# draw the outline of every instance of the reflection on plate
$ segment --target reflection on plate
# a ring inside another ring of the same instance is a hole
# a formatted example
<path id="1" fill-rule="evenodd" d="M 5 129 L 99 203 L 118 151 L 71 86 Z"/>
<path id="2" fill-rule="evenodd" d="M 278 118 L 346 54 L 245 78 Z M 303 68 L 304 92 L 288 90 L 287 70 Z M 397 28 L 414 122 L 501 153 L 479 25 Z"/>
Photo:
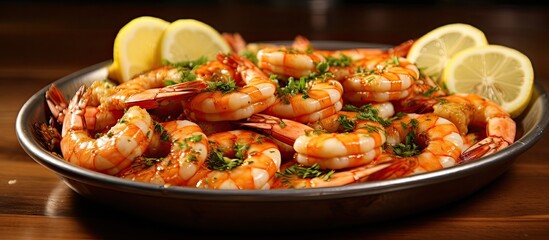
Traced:
<path id="1" fill-rule="evenodd" d="M 534 93 L 529 106 L 517 121 L 519 128 L 523 129 L 522 136 L 513 144 L 504 150 L 476 161 L 438 171 L 396 179 L 356 184 L 338 187 L 311 189 L 267 190 L 269 191 L 247 190 L 214 190 L 179 187 L 165 187 L 151 184 L 135 182 L 90 171 L 70 164 L 44 150 L 33 135 L 32 126 L 34 122 L 44 122 L 44 94 L 48 86 L 42 89 L 30 98 L 20 111 L 16 123 L 16 131 L 22 147 L 35 161 L 54 172 L 64 180 L 66 184 L 79 194 L 104 203 L 113 207 L 153 219 L 189 227 L 209 228 L 213 222 L 223 221 L 223 224 L 215 224 L 221 228 L 234 228 L 243 226 L 257 228 L 268 228 L 283 221 L 284 227 L 290 229 L 295 226 L 295 229 L 345 226 L 376 221 L 380 221 L 426 210 L 454 201 L 475 191 L 493 180 L 507 169 L 519 155 L 534 145 L 541 137 L 549 122 L 549 100 L 541 85 L 536 83 Z M 63 78 L 55 82 L 66 96 L 72 96 L 81 85 L 106 78 L 108 61 L 87 68 Z M 384 46 L 360 43 L 324 41 L 312 44 L 326 48 L 378 47 Z"/>

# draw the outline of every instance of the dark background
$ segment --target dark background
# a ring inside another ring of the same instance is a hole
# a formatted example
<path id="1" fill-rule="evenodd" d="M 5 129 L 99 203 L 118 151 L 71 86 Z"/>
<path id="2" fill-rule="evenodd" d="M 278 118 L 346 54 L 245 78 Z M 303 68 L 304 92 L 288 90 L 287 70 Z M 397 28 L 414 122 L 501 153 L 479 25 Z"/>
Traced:
<path id="1" fill-rule="evenodd" d="M 13 1 L 0 3 L 0 70 L 23 64 L 30 66 L 50 66 L 53 70 L 61 65 L 76 70 L 80 68 L 112 58 L 112 47 L 116 34 L 121 27 L 135 17 L 146 15 L 158 17 L 171 21 L 183 18 L 194 18 L 210 25 L 221 32 L 239 32 L 249 41 L 289 40 L 300 34 L 314 40 L 348 40 L 396 45 L 409 39 L 417 38 L 429 31 L 441 25 L 458 22 L 469 23 L 484 31 L 490 43 L 499 44 L 515 48 L 531 57 L 534 62 L 539 61 L 549 52 L 547 45 L 548 39 L 538 39 L 541 35 L 539 26 L 549 26 L 549 11 L 539 11 L 549 9 L 539 1 L 462 1 L 452 0 L 430 1 L 385 1 L 327 0 L 296 1 L 292 0 L 272 1 L 225 1 L 219 0 L 197 1 L 165 1 L 59 1 Z M 46 56 L 34 54 L 45 48 L 50 53 Z M 221 6 L 224 11 L 211 12 L 212 6 Z M 43 33 L 41 39 L 30 38 L 37 32 Z M 508 32 L 520 32 L 520 35 L 508 36 Z M 522 46 L 528 41 L 531 48 Z M 438 11 L 433 14 L 433 8 Z"/>

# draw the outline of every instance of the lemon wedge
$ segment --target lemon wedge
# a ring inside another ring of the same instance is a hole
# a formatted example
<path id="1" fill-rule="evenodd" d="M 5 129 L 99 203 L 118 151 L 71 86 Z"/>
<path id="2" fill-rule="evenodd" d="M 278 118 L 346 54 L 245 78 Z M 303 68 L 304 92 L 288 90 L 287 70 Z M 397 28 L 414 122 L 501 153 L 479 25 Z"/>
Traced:
<path id="1" fill-rule="evenodd" d="M 158 18 L 148 16 L 144 16 L 133 19 L 121 28 L 115 38 L 113 50 L 113 62 L 108 69 L 109 78 L 121 82 L 127 81 L 136 75 L 161 65 L 161 60 L 159 52 L 160 40 L 165 30 L 170 23 Z"/>
<path id="2" fill-rule="evenodd" d="M 190 61 L 205 57 L 212 61 L 216 56 L 219 52 L 227 53 L 231 50 L 228 44 L 217 30 L 206 24 L 197 20 L 191 19 L 181 19 L 171 23 L 166 30 L 161 41 L 161 56 L 162 60 L 166 60 L 173 63 L 185 61 Z"/>
<path id="3" fill-rule="evenodd" d="M 532 93 L 534 77 L 533 68 L 529 58 L 517 50 L 507 47 L 495 45 L 482 46 L 466 49 L 458 53 L 450 59 L 443 73 L 442 79 L 448 90 L 453 93 L 474 93 L 490 99 L 499 105 L 513 117 L 519 116 L 528 104 Z"/>
<path id="4" fill-rule="evenodd" d="M 426 74 L 436 81 L 440 83 L 440 77 L 442 72 L 445 67 L 448 60 L 456 53 L 464 49 L 472 47 L 487 45 L 488 43 L 484 34 L 482 31 L 470 25 L 458 23 L 441 26 L 431 31 L 416 40 L 410 49 L 407 55 L 407 59 L 413 63 Z"/>

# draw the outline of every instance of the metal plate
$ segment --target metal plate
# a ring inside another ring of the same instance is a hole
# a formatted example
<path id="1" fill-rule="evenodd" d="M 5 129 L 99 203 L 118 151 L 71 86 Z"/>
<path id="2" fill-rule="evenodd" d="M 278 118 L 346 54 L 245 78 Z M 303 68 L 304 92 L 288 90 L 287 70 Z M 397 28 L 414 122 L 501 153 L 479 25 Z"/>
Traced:
<path id="1" fill-rule="evenodd" d="M 180 187 L 166 187 L 145 183 L 135 182 L 87 170 L 70 164 L 44 150 L 33 135 L 32 126 L 34 122 L 45 122 L 44 107 L 44 94 L 49 86 L 44 87 L 29 99 L 20 110 L 16 122 L 16 132 L 22 148 L 38 163 L 56 173 L 68 186 L 81 195 L 136 215 L 181 226 L 197 228 L 210 228 L 214 223 L 218 229 L 232 229 L 244 226 L 253 229 L 268 229 L 282 221 L 286 229 L 320 228 L 346 226 L 390 219 L 438 207 L 465 196 L 477 190 L 491 181 L 508 169 L 516 157 L 534 145 L 542 136 L 549 122 L 549 100 L 542 86 L 536 82 L 534 92 L 530 104 L 523 114 L 516 120 L 519 130 L 519 139 L 509 147 L 497 153 L 469 163 L 437 171 L 397 179 L 355 184 L 338 187 L 311 189 L 265 190 L 215 190 Z M 108 61 L 81 70 L 54 82 L 69 99 L 81 85 L 106 78 L 108 65 L 112 62 Z M 380 47 L 384 46 L 363 43 L 322 41 L 313 44 L 331 48 Z"/>

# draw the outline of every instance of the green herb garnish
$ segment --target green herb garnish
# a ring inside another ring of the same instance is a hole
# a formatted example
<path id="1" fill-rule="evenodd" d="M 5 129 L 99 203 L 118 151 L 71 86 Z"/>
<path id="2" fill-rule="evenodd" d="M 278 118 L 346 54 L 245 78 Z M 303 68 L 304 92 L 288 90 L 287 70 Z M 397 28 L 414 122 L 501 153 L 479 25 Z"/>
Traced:
<path id="1" fill-rule="evenodd" d="M 155 131 L 159 134 L 162 141 L 165 142 L 169 141 L 170 137 L 170 136 L 165 129 L 160 123 L 156 122 L 154 124 Z"/>
<path id="2" fill-rule="evenodd" d="M 318 164 L 315 164 L 309 167 L 301 166 L 297 164 L 295 164 L 287 168 L 282 172 L 277 172 L 275 176 L 276 177 L 282 177 L 286 180 L 293 176 L 301 178 L 314 178 L 319 177 L 323 179 L 324 181 L 328 181 L 330 178 L 335 172 L 335 170 L 322 170 Z"/>
<path id="3" fill-rule="evenodd" d="M 244 153 L 249 149 L 249 145 L 235 144 L 234 148 L 235 154 L 235 158 L 224 157 L 224 151 L 214 144 L 211 145 L 214 145 L 210 151 L 210 153 L 206 162 L 208 168 L 213 170 L 228 171 L 243 164 L 244 158 Z"/>
<path id="4" fill-rule="evenodd" d="M 164 65 L 168 65 L 174 67 L 176 67 L 181 74 L 180 78 L 178 79 L 166 79 L 164 82 L 167 86 L 185 82 L 193 81 L 197 79 L 197 77 L 195 73 L 194 72 L 198 67 L 207 63 L 208 61 L 207 57 L 203 56 L 196 60 L 190 61 L 186 61 L 173 63 L 163 59 L 162 64 Z"/>
<path id="5" fill-rule="evenodd" d="M 392 147 L 394 154 L 398 156 L 404 157 L 408 157 L 416 155 L 418 155 L 421 151 L 415 141 L 416 139 L 415 131 L 420 123 L 415 119 L 412 119 L 409 124 L 404 123 L 402 122 L 401 124 L 403 128 L 408 128 L 409 130 L 408 134 L 405 136 L 404 143 L 400 143 L 393 146 Z"/>
<path id="6" fill-rule="evenodd" d="M 237 89 L 236 83 L 233 79 L 229 77 L 230 78 L 226 81 L 220 80 L 216 80 L 207 82 L 208 86 L 206 89 L 206 91 L 220 91 L 224 94 L 228 93 Z"/>

